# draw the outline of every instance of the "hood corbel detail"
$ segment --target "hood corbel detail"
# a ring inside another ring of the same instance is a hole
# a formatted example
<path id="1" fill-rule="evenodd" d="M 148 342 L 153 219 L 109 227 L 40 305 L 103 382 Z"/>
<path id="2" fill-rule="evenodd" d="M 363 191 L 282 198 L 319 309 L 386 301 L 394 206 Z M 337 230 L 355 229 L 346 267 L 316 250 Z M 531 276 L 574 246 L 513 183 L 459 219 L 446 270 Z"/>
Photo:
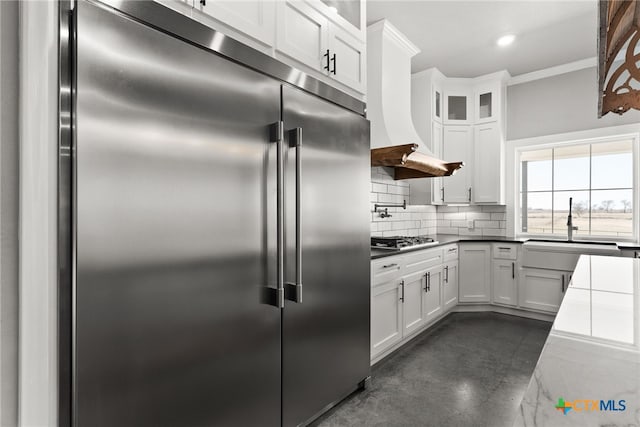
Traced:
<path id="1" fill-rule="evenodd" d="M 451 176 L 459 169 L 464 166 L 464 162 L 447 162 L 422 153 L 417 151 L 419 144 L 406 144 L 393 146 L 377 148 L 371 150 L 371 166 L 377 166 L 394 167 L 394 180 L 417 178 L 439 177 L 444 176 Z"/>

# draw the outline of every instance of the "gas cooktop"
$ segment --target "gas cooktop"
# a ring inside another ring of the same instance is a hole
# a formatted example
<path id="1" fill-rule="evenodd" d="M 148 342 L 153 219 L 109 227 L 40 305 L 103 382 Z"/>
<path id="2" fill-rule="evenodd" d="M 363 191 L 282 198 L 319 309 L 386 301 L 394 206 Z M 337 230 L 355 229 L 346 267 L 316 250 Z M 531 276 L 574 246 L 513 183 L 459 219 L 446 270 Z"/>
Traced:
<path id="1" fill-rule="evenodd" d="M 407 236 L 394 236 L 390 237 L 371 237 L 371 247 L 377 249 L 397 250 L 414 249 L 420 247 L 426 247 L 435 245 L 439 243 L 432 238 L 420 236 L 411 237 Z"/>

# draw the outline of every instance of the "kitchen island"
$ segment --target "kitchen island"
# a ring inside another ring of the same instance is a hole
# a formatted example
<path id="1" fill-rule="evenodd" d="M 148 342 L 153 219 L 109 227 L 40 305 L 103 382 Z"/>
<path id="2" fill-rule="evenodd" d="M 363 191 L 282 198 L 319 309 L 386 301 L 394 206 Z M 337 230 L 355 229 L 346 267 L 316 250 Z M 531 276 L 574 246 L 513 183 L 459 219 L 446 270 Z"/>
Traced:
<path id="1" fill-rule="evenodd" d="M 579 260 L 574 273 L 519 409 L 514 426 L 615 426 L 640 425 L 640 306 L 639 302 L 640 272 L 640 259 L 582 255 Z"/>

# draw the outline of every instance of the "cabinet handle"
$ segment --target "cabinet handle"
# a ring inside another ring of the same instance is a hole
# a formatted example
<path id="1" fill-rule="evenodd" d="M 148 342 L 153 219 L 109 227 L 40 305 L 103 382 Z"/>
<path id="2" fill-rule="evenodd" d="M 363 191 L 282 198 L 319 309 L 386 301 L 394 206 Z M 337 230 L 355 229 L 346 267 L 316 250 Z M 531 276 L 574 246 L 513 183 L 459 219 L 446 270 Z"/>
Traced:
<path id="1" fill-rule="evenodd" d="M 444 201 L 444 187 L 441 187 L 441 201 L 445 202 Z"/>
<path id="2" fill-rule="evenodd" d="M 429 292 L 430 290 L 430 272 L 428 272 L 424 274 L 425 280 L 425 289 L 424 287 L 425 292 Z"/>
<path id="3" fill-rule="evenodd" d="M 564 273 L 561 277 L 562 291 L 563 294 L 565 291 L 565 276 Z"/>
<path id="4" fill-rule="evenodd" d="M 333 69 L 331 71 L 332 74 L 336 75 L 336 66 L 337 62 L 336 58 L 336 54 L 334 53 L 332 56 L 331 60 L 333 63 Z"/>
<path id="5" fill-rule="evenodd" d="M 384 265 L 383 264 L 382 268 L 385 269 L 393 267 L 397 267 L 399 265 L 396 263 L 390 263 L 392 264 Z"/>
<path id="6" fill-rule="evenodd" d="M 448 283 L 449 275 L 448 276 L 449 266 L 445 266 L 445 282 Z"/>
<path id="7" fill-rule="evenodd" d="M 328 71 L 330 70 L 330 51 L 331 50 L 327 49 L 325 54 L 322 56 L 326 57 L 326 65 L 322 68 Z"/>
<path id="8" fill-rule="evenodd" d="M 511 248 L 507 247 L 498 247 L 499 250 L 503 250 L 510 251 Z"/>
<path id="9" fill-rule="evenodd" d="M 471 186 L 468 190 L 468 201 L 471 202 L 471 194 L 472 190 Z"/>
<path id="10" fill-rule="evenodd" d="M 455 252 L 456 250 L 456 248 L 452 248 L 447 251 L 449 252 Z"/>
<path id="11" fill-rule="evenodd" d="M 400 284 L 401 286 L 401 295 L 400 302 L 401 300 L 404 304 L 405 296 L 405 284 L 403 279 Z"/>
<path id="12" fill-rule="evenodd" d="M 515 262 L 512 262 L 512 279 L 515 279 Z"/>

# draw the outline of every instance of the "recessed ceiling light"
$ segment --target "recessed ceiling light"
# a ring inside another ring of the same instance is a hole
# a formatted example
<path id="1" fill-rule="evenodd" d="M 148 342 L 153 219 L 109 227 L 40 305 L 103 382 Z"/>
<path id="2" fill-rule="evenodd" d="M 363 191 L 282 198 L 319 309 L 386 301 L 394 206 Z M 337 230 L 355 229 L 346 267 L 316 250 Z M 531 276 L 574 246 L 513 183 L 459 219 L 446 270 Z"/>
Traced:
<path id="1" fill-rule="evenodd" d="M 497 45 L 503 47 L 512 44 L 515 39 L 515 35 L 511 34 L 510 34 L 500 37 L 497 41 Z"/>

